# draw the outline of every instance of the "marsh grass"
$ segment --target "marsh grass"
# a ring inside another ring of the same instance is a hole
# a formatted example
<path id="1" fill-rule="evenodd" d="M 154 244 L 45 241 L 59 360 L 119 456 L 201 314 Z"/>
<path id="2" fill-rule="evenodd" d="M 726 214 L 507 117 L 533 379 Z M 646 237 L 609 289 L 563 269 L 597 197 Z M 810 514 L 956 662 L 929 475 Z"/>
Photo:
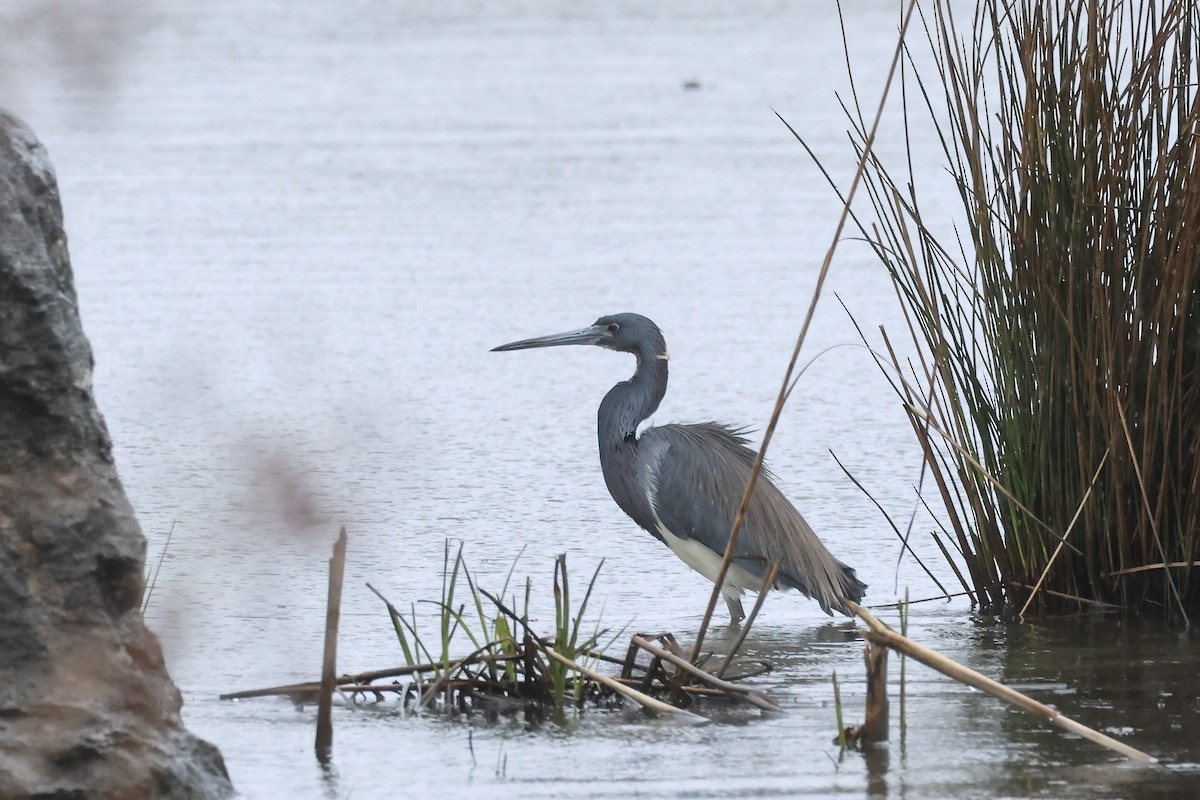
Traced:
<path id="1" fill-rule="evenodd" d="M 577 672 L 573 681 L 570 668 L 543 652 L 550 648 L 568 662 L 587 662 L 601 656 L 606 646 L 599 641 L 606 632 L 596 622 L 593 634 L 581 637 L 586 610 L 603 562 L 596 566 L 578 608 L 571 606 L 570 583 L 565 554 L 556 557 L 554 569 L 555 631 L 547 639 L 534 634 L 529 626 L 529 607 L 533 582 L 526 578 L 521 605 L 515 597 L 505 602 L 519 554 L 497 595 L 480 588 L 464 559 L 462 544 L 453 550 L 448 540 L 444 547 L 441 598 L 422 601 L 412 604 L 405 615 L 373 587 L 368 587 L 384 602 L 407 667 L 413 668 L 413 688 L 420 707 L 435 707 L 450 711 L 465 711 L 475 704 L 494 708 L 508 701 L 533 701 L 556 712 L 581 703 L 593 688 Z M 460 641 L 470 646 L 469 655 L 454 655 Z M 431 605 L 434 613 L 419 617 L 418 606 Z"/>
<path id="2" fill-rule="evenodd" d="M 687 709 L 701 702 L 741 703 L 768 713 L 780 710 L 762 689 L 739 682 L 765 672 L 770 667 L 738 659 L 736 647 L 718 661 L 721 672 L 706 671 L 686 661 L 672 634 L 635 634 L 623 660 L 606 654 L 627 628 L 612 633 L 601 626 L 599 615 L 589 626 L 587 613 L 603 562 L 592 573 L 577 607 L 572 602 L 572 583 L 565 554 L 556 558 L 553 572 L 554 632 L 546 637 L 535 632 L 529 613 L 533 581 L 525 579 L 522 602 L 508 595 L 516 560 L 497 595 L 481 587 L 465 562 L 461 545 L 453 551 L 448 541 L 444 550 L 442 587 L 439 599 L 418 601 L 403 612 L 369 583 L 367 587 L 382 601 L 405 662 L 397 667 L 343 675 L 335 680 L 338 696 L 351 705 L 398 700 L 403 710 L 462 715 L 482 714 L 488 721 L 519 713 L 529 723 L 571 724 L 587 707 L 622 707 L 628 699 L 650 712 L 669 715 L 686 722 L 703 722 L 705 718 Z M 320 684 L 310 682 L 221 694 L 226 701 L 281 695 L 303 705 L 316 698 Z M 731 663 L 740 664 L 739 675 L 731 680 L 722 676 Z M 601 670 L 604 663 L 615 665 L 616 676 Z M 434 613 L 418 614 L 418 610 L 431 605 Z"/>
<path id="3" fill-rule="evenodd" d="M 959 19 L 963 4 L 935 1 L 923 7 L 923 33 L 935 67 L 918 69 L 909 47 L 903 110 L 906 137 L 917 115 L 931 122 L 962 207 L 954 229 L 925 215 L 912 145 L 899 167 L 871 155 L 865 178 L 873 219 L 855 216 L 859 229 L 894 280 L 917 356 L 908 358 L 885 330 L 882 346 L 891 362 L 885 373 L 902 400 L 944 512 L 945 528 L 935 539 L 974 601 L 986 610 L 1112 604 L 1127 608 L 1151 603 L 1185 619 L 1200 602 L 1200 319 L 1200 164 L 1197 159 L 1200 108 L 1200 10 L 1190 2 L 979 0 L 971 17 Z M 847 105 L 855 148 L 862 153 L 867 135 L 854 100 Z"/>

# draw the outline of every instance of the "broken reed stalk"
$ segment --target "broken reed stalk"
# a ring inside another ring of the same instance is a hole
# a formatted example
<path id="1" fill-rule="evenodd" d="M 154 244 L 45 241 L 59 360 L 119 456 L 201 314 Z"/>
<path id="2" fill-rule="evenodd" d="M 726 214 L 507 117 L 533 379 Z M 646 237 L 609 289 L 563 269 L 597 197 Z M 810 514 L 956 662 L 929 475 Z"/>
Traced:
<path id="1" fill-rule="evenodd" d="M 763 469 L 765 456 L 781 415 L 783 406 L 790 392 L 791 377 L 794 372 L 838 244 L 850 214 L 850 208 L 867 166 L 876 134 L 898 65 L 905 50 L 905 38 L 917 0 L 909 0 L 885 83 L 870 133 L 866 140 L 830 244 L 821 266 L 811 300 L 793 349 L 770 420 L 766 429 L 736 515 L 710 599 L 693 647 L 690 660 L 694 663 L 698 660 L 706 633 L 727 575 L 733 553 L 756 483 Z M 793 128 L 776 112 L 778 117 L 795 137 L 800 139 Z"/>
<path id="2" fill-rule="evenodd" d="M 320 688 L 315 745 L 317 759 L 324 766 L 331 760 L 333 736 L 331 713 L 332 709 L 332 693 L 336 683 L 336 652 L 347 539 L 346 530 L 343 525 L 333 548 L 333 554 L 329 562 L 329 580 L 322 676 Z"/>
<path id="3" fill-rule="evenodd" d="M 638 635 L 633 635 L 632 643 L 654 656 L 672 664 L 711 686 L 725 691 L 765 711 L 781 711 L 781 708 L 769 700 L 758 690 L 753 687 L 729 682 L 715 676 L 696 666 L 688 660 L 655 645 Z"/>
<path id="4" fill-rule="evenodd" d="M 852 601 L 843 600 L 847 607 L 871 628 L 863 633 L 864 638 L 897 651 L 953 679 L 976 688 L 1026 711 L 1058 727 L 1071 732 L 1133 760 L 1145 763 L 1158 763 L 1156 758 L 1064 716 L 1058 711 L 898 634 L 867 610 Z"/>
<path id="5" fill-rule="evenodd" d="M 843 728 L 839 694 L 837 690 L 835 672 L 835 700 L 838 706 L 838 716 L 839 734 L 837 740 L 842 747 L 876 743 L 886 741 L 889 737 L 889 704 L 887 692 L 887 647 L 867 639 L 863 651 L 867 680 L 867 692 L 865 701 L 864 720 L 860 725 Z"/>
<path id="6" fill-rule="evenodd" d="M 861 743 L 870 743 L 886 741 L 889 735 L 889 702 L 887 692 L 887 646 L 868 640 L 863 652 L 867 678 L 867 692 L 864 719 L 863 723 L 853 731 L 852 738 Z"/>

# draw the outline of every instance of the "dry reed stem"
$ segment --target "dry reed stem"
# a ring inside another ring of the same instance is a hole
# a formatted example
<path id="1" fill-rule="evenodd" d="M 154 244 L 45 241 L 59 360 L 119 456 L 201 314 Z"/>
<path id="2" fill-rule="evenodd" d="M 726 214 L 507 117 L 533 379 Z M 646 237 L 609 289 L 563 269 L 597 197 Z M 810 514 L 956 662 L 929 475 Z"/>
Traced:
<path id="1" fill-rule="evenodd" d="M 319 698 L 315 744 L 315 750 L 318 761 L 323 765 L 329 764 L 332 753 L 333 733 L 331 716 L 332 704 L 332 693 L 335 685 L 337 640 L 340 617 L 340 609 L 347 541 L 346 528 L 342 526 L 333 548 L 333 554 L 329 562 L 329 579 L 322 676 Z"/>
<path id="2" fill-rule="evenodd" d="M 549 657 L 558 661 L 568 668 L 581 674 L 640 704 L 647 709 L 671 714 L 680 719 L 697 723 L 704 723 L 709 721 L 704 717 L 661 701 L 628 686 L 608 676 L 590 669 L 562 655 L 550 648 L 542 647 L 543 652 Z"/>
<path id="3" fill-rule="evenodd" d="M 976 593 L 969 587 L 956 562 L 952 557 L 949 551 L 936 532 L 932 532 L 931 535 L 935 543 L 943 555 L 946 562 L 950 567 L 964 589 L 964 593 L 946 594 L 938 598 L 928 598 L 931 599 L 947 599 L 964 594 L 970 597 L 973 606 L 977 603 Z M 926 602 L 926 600 L 922 600 L 914 602 Z"/>
<path id="4" fill-rule="evenodd" d="M 928 428 L 939 434 L 948 445 L 982 477 L 1011 502 L 1058 541 L 1060 546 L 1067 546 L 1078 555 L 1083 555 L 1080 550 L 1066 541 L 1064 536 L 1060 536 L 1052 527 L 1043 521 L 1014 495 L 1001 481 L 994 476 L 957 441 L 954 437 L 939 426 L 928 412 L 906 402 L 905 410 L 922 420 Z"/>
<path id="5" fill-rule="evenodd" d="M 764 579 L 750 613 L 726 655 L 725 660 L 716 674 L 718 678 L 723 678 L 734 658 L 740 649 L 765 601 L 766 595 L 774 583 L 780 568 L 780 561 L 773 562 Z"/>
<path id="6" fill-rule="evenodd" d="M 1145 763 L 1158 763 L 1156 758 L 1064 716 L 1056 710 L 954 661 L 897 633 L 867 610 L 852 601 L 844 600 L 849 609 L 869 626 L 871 630 L 862 632 L 865 638 L 890 648 L 956 680 L 976 688 L 1071 732 L 1133 760 Z"/>
<path id="7" fill-rule="evenodd" d="M 429 662 L 340 676 L 336 681 L 337 688 L 344 690 L 348 685 L 367 684 L 382 678 L 399 677 L 424 672 L 435 672 L 446 667 L 440 662 Z M 291 697 L 300 695 L 315 694 L 320 691 L 321 681 L 309 682 L 233 692 L 219 695 L 220 700 L 237 700 L 273 696 Z M 521 658 L 519 654 L 511 655 L 487 654 L 476 658 L 476 662 L 494 662 L 515 661 Z M 449 669 L 453 670 L 466 662 L 465 657 L 450 661 Z"/>
<path id="8" fill-rule="evenodd" d="M 1082 605 L 1086 605 L 1113 610 L 1118 610 L 1123 611 L 1128 610 L 1123 606 L 1054 590 L 1042 589 L 1042 593 L 1062 599 L 1073 601 Z M 1028 590 L 1035 589 L 1031 585 L 1015 581 L 1011 581 L 1008 585 L 1017 588 L 1022 588 Z"/>
<path id="9" fill-rule="evenodd" d="M 1137 457 L 1123 407 L 1118 401 L 1116 407 L 1127 445 L 1139 488 L 1156 546 L 1162 558 L 1163 567 L 1168 563 L 1166 553 L 1159 535 L 1154 510 L 1149 499 L 1141 467 Z M 1185 630 L 1190 630 L 1191 625 L 1179 591 L 1169 570 L 1164 570 L 1167 583 L 1176 602 L 1184 623 Z"/>
<path id="10" fill-rule="evenodd" d="M 781 415 L 783 406 L 789 391 L 789 385 L 808 331 L 838 244 L 850 213 L 850 207 L 862 179 L 898 64 L 904 51 L 905 37 L 917 0 L 909 0 L 888 74 L 882 92 L 870 134 L 867 138 L 830 244 L 823 261 L 810 302 L 783 379 L 779 394 L 739 506 L 723 556 L 720 568 L 691 655 L 691 661 L 695 662 L 699 657 L 703 642 L 718 600 L 755 486 L 763 468 L 765 456 Z M 800 138 L 787 122 L 776 113 L 796 138 Z"/>
<path id="11" fill-rule="evenodd" d="M 1127 568 L 1107 573 L 1107 576 L 1112 577 L 1128 574 L 1164 569 L 1168 568 L 1177 569 L 1193 567 L 1200 567 L 1200 560 L 1188 562 L 1183 561 L 1172 562 L 1164 564 L 1159 563 Z"/>
<path id="12" fill-rule="evenodd" d="M 1029 607 L 1046 579 L 1055 561 L 1060 554 L 1070 534 L 1083 513 L 1084 507 L 1095 488 L 1096 482 L 1104 465 L 1108 461 L 1109 452 L 1107 451 L 1098 466 L 1088 487 L 1063 535 L 1063 541 L 1057 545 L 1018 615 L 1019 621 L 1024 621 L 1025 612 Z"/>

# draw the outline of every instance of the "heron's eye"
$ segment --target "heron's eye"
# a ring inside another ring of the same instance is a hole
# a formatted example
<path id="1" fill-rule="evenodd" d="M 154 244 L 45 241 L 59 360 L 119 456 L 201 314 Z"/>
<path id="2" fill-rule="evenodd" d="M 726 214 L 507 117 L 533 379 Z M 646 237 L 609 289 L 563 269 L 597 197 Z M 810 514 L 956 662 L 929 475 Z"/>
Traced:
<path id="1" fill-rule="evenodd" d="M 615 334 L 619 331 L 620 327 L 617 323 L 610 323 L 607 327 L 607 331 L 611 334 Z"/>

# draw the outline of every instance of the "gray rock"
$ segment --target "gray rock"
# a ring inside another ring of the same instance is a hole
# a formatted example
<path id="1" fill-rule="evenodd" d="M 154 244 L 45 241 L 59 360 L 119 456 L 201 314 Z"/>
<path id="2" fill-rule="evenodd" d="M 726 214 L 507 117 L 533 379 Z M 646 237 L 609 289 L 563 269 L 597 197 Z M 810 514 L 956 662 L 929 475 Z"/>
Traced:
<path id="1" fill-rule="evenodd" d="M 44 149 L 24 123 L 0 111 L 0 798 L 212 798 L 229 796 L 233 791 L 219 751 L 182 727 L 180 694 L 168 675 L 157 639 L 145 626 L 140 610 L 146 544 L 115 470 L 108 432 L 92 396 L 92 352 L 81 328 L 55 175 Z"/>

